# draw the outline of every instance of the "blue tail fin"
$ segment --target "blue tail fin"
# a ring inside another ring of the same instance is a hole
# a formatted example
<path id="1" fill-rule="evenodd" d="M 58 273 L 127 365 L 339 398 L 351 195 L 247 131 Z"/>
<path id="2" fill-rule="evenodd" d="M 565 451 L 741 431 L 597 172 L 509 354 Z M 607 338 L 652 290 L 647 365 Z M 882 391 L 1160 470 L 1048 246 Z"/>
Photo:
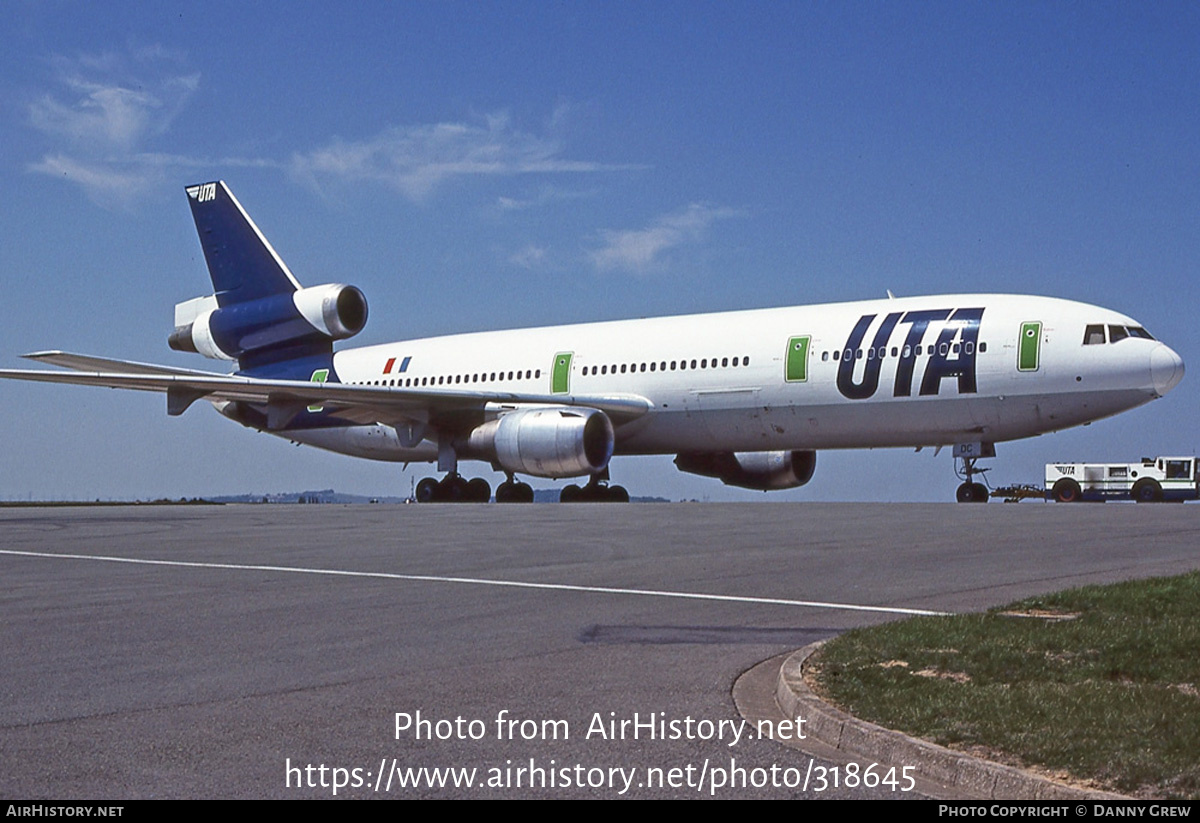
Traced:
<path id="1" fill-rule="evenodd" d="M 299 283 L 222 180 L 186 187 L 190 206 L 219 305 L 223 307 L 278 294 L 289 294 L 301 288 Z"/>
<path id="2" fill-rule="evenodd" d="M 199 353 L 211 358 L 237 360 L 242 373 L 294 377 L 306 380 L 323 368 L 332 380 L 332 342 L 350 337 L 362 330 L 367 318 L 367 302 L 359 289 L 339 283 L 303 288 L 222 180 L 186 187 L 191 209 L 214 288 L 214 294 L 176 305 L 175 328 L 168 341 L 172 349 Z"/>

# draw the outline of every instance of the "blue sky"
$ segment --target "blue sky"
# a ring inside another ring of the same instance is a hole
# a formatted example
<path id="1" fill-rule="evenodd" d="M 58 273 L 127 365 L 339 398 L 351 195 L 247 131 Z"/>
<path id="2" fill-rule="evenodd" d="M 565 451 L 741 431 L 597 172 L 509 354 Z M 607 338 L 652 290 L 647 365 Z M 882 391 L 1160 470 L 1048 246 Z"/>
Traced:
<path id="1" fill-rule="evenodd" d="M 782 3 L 221 3 L 100 4 L 13 2 L 1 5 L 0 264 L 7 299 L 0 308 L 0 363 L 18 368 L 22 352 L 52 348 L 199 367 L 213 364 L 166 350 L 174 303 L 208 292 L 207 277 L 183 192 L 185 184 L 224 178 L 303 283 L 350 282 L 367 293 L 372 319 L 354 344 L 469 330 L 867 298 L 896 294 L 985 291 L 1045 294 L 1092 302 L 1131 314 L 1200 369 L 1196 267 L 1200 254 L 1200 8 L 1194 4 Z M 328 488 L 365 493 L 406 493 L 414 472 L 306 449 L 242 429 L 199 404 L 181 418 L 168 418 L 159 395 L 5 382 L 1 387 L 7 430 L 0 499 L 173 496 Z M 810 486 L 769 497 L 678 474 L 668 458 L 617 459 L 613 476 L 636 493 L 719 500 L 950 500 L 955 484 L 948 452 L 822 452 Z M 1000 447 L 992 482 L 1037 482 L 1048 459 L 1131 459 L 1148 454 L 1200 452 L 1195 417 L 1200 384 L 1193 373 L 1168 397 L 1107 422 Z"/>

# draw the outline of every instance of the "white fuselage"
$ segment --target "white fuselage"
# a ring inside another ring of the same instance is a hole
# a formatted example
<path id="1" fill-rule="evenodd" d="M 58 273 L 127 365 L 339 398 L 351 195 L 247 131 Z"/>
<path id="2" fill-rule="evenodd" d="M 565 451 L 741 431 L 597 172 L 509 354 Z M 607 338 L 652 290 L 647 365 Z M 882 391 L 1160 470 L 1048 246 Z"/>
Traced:
<path id="1" fill-rule="evenodd" d="M 921 446 L 1013 440 L 1078 425 L 1135 407 L 1163 394 L 1183 377 L 1183 361 L 1166 345 L 1133 332 L 1085 344 L 1085 329 L 1142 329 L 1132 318 L 1103 308 L 1061 299 L 1007 295 L 942 295 L 485 332 L 403 341 L 342 351 L 333 356 L 340 382 L 406 389 L 436 389 L 584 398 L 634 396 L 649 401 L 650 412 L 615 426 L 615 453 L 624 454 Z M 404 446 L 390 425 L 367 426 L 285 433 L 291 439 L 350 454 L 388 460 L 433 460 L 437 447 L 430 441 Z"/>

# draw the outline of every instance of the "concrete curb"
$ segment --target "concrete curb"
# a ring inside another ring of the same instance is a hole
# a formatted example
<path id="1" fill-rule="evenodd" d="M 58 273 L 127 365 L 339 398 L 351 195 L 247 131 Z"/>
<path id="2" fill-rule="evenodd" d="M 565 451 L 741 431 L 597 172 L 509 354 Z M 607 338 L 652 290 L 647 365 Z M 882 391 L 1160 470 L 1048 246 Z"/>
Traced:
<path id="1" fill-rule="evenodd" d="M 777 680 L 776 701 L 787 717 L 805 717 L 805 731 L 807 735 L 849 756 L 883 764 L 914 767 L 917 779 L 924 779 L 979 799 L 1016 800 L 1128 800 L 1124 795 L 1075 788 L 1012 767 L 973 757 L 858 719 L 825 703 L 808 686 L 803 677 L 804 666 L 813 653 L 822 645 L 822 640 L 794 652 L 783 661 Z"/>

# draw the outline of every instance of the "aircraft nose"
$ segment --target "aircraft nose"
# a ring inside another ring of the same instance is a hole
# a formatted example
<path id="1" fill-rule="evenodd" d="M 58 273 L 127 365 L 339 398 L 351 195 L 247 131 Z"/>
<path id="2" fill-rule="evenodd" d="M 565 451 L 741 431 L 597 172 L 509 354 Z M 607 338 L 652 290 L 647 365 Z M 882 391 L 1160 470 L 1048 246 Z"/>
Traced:
<path id="1" fill-rule="evenodd" d="M 1152 382 L 1157 395 L 1163 396 L 1177 385 L 1183 378 L 1185 369 L 1184 364 L 1180 356 L 1165 344 L 1160 344 L 1151 353 L 1150 362 Z"/>

